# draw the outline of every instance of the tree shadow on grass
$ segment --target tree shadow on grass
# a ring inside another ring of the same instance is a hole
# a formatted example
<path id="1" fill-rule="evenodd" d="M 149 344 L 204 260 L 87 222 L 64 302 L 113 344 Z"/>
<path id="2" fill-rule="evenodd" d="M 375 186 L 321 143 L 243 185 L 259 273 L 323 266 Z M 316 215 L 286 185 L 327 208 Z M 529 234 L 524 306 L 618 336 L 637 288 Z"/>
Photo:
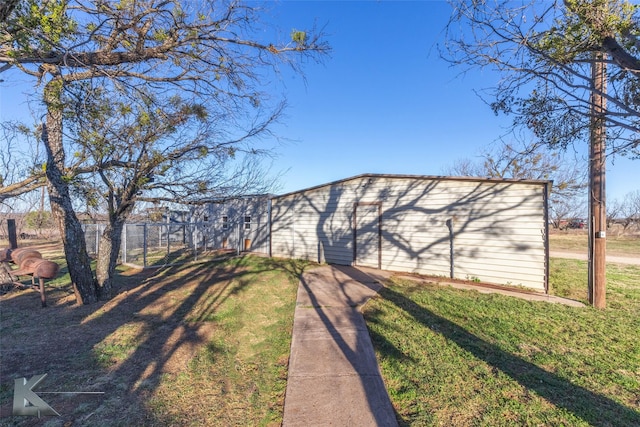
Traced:
<path id="1" fill-rule="evenodd" d="M 401 294 L 389 288 L 384 288 L 378 293 L 381 297 L 389 301 L 408 314 L 419 323 L 450 340 L 479 359 L 499 370 L 520 384 L 558 407 L 563 408 L 593 426 L 630 425 L 640 425 L 640 413 L 633 410 L 607 397 L 575 384 L 499 348 L 485 341 L 456 324 L 428 310 Z M 378 351 L 390 358 L 406 357 L 387 340 L 380 341 L 381 336 L 373 335 Z M 400 420 L 401 424 L 408 425 L 408 420 Z"/>
<path id="2" fill-rule="evenodd" d="M 48 290 L 50 305 L 46 310 L 33 303 L 37 295 L 27 292 L 3 296 L 0 318 L 2 361 L 0 368 L 0 425 L 42 425 L 38 417 L 11 417 L 13 379 L 46 373 L 50 376 L 38 387 L 38 391 L 103 391 L 104 395 L 66 397 L 54 394 L 46 395 L 45 401 L 63 415 L 59 420 L 77 425 L 160 425 L 168 421 L 147 406 L 148 399 L 160 385 L 166 372 L 178 374 L 188 368 L 189 361 L 208 341 L 211 331 L 215 326 L 214 318 L 226 300 L 250 286 L 255 274 L 277 268 L 276 263 L 263 263 L 248 270 L 241 259 L 228 263 L 213 263 L 146 270 L 122 279 L 123 285 L 119 294 L 110 301 L 86 306 L 69 305 L 73 295 L 62 287 Z M 208 351 L 217 351 L 214 345 Z"/>

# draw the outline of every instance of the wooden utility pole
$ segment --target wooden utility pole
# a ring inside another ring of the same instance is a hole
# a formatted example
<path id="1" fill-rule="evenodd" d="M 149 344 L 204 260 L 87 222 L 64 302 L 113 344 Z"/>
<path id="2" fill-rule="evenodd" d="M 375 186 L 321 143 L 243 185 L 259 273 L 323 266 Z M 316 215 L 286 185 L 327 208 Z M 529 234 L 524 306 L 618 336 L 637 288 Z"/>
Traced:
<path id="1" fill-rule="evenodd" d="M 589 184 L 589 261 L 588 295 L 589 301 L 595 308 L 606 308 L 606 203 L 605 180 L 606 150 L 606 129 L 605 125 L 606 105 L 605 95 L 607 90 L 606 75 L 605 54 L 598 51 L 595 55 L 592 67 L 591 116 Z"/>

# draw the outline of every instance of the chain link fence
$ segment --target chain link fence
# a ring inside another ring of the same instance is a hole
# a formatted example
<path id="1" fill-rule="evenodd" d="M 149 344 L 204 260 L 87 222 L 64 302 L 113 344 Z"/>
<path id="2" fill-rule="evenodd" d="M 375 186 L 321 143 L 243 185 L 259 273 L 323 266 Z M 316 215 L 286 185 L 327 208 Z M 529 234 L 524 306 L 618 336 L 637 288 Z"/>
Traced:
<path id="1" fill-rule="evenodd" d="M 240 250 L 239 242 L 229 242 L 225 239 L 224 246 L 216 241 L 216 231 L 210 223 L 130 223 L 124 225 L 119 262 L 140 267 L 159 266 L 183 263 L 219 257 L 223 253 L 236 252 Z M 91 256 L 97 256 L 100 238 L 105 228 L 106 224 L 84 224 L 85 238 L 87 250 Z"/>

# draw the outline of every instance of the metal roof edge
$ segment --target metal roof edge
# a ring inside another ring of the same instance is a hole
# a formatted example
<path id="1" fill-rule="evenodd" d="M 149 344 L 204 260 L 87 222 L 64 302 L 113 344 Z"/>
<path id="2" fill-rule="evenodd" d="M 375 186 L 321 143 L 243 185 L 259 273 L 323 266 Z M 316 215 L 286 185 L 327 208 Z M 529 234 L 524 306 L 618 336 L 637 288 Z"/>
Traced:
<path id="1" fill-rule="evenodd" d="M 538 185 L 551 186 L 552 180 L 515 179 L 511 178 L 494 178 L 478 177 L 456 176 L 419 175 L 403 174 L 387 174 L 365 173 L 354 176 L 326 183 L 283 194 L 271 196 L 271 200 L 291 196 L 292 195 L 316 190 L 327 186 L 331 186 L 362 178 L 380 178 L 403 179 L 437 180 L 444 181 L 488 182 L 499 183 L 517 183 Z"/>
<path id="2" fill-rule="evenodd" d="M 205 198 L 198 201 L 201 203 L 225 203 L 234 200 L 243 200 L 255 198 L 263 198 L 272 199 L 275 195 L 271 193 L 264 193 L 260 194 L 237 195 L 225 197 L 215 198 Z"/>

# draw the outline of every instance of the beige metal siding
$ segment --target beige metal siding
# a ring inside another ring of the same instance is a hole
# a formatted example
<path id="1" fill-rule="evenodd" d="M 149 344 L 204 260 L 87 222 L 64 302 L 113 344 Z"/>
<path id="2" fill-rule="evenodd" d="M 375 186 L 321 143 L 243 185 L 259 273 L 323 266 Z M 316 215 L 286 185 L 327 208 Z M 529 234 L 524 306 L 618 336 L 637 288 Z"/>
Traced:
<path id="1" fill-rule="evenodd" d="M 297 257 L 348 265 L 354 263 L 354 238 L 359 238 L 353 228 L 353 216 L 356 211 L 356 204 L 380 203 L 381 225 L 380 260 L 382 269 L 468 279 L 474 279 L 501 284 L 520 285 L 544 291 L 546 276 L 546 255 L 544 183 L 527 183 L 511 181 L 464 180 L 412 177 L 372 176 L 358 177 L 273 199 L 272 233 L 273 255 Z M 376 239 L 366 239 L 356 245 L 357 253 L 372 255 L 377 250 L 361 246 L 368 240 L 377 245 Z"/>
<path id="2" fill-rule="evenodd" d="M 210 240 L 214 247 L 221 248 L 226 241 L 226 247 L 235 249 L 239 247 L 241 251 L 245 249 L 245 241 L 249 241 L 250 245 L 247 249 L 253 252 L 269 253 L 269 196 L 256 196 L 232 199 L 217 203 L 211 203 L 209 208 Z M 251 217 L 250 227 L 246 229 L 244 219 L 245 215 Z M 228 219 L 227 228 L 224 228 L 222 219 L 225 215 Z"/>
<path id="3" fill-rule="evenodd" d="M 295 230 L 293 221 L 294 217 L 294 207 L 291 199 L 287 200 L 277 200 L 273 199 L 271 207 L 271 255 L 276 257 L 295 258 L 295 243 L 294 236 Z"/>
<path id="4" fill-rule="evenodd" d="M 376 203 L 356 203 L 355 208 L 355 256 L 354 263 L 359 266 L 378 268 L 381 266 L 381 231 L 380 204 Z"/>
<path id="5" fill-rule="evenodd" d="M 352 204 L 344 204 L 341 188 L 327 188 L 326 191 L 317 191 L 309 193 L 297 193 L 284 198 L 273 198 L 272 203 L 272 255 L 276 257 L 291 257 L 314 260 L 321 260 L 331 263 L 346 265 L 351 264 L 352 260 L 353 235 L 351 223 L 352 215 Z"/>

